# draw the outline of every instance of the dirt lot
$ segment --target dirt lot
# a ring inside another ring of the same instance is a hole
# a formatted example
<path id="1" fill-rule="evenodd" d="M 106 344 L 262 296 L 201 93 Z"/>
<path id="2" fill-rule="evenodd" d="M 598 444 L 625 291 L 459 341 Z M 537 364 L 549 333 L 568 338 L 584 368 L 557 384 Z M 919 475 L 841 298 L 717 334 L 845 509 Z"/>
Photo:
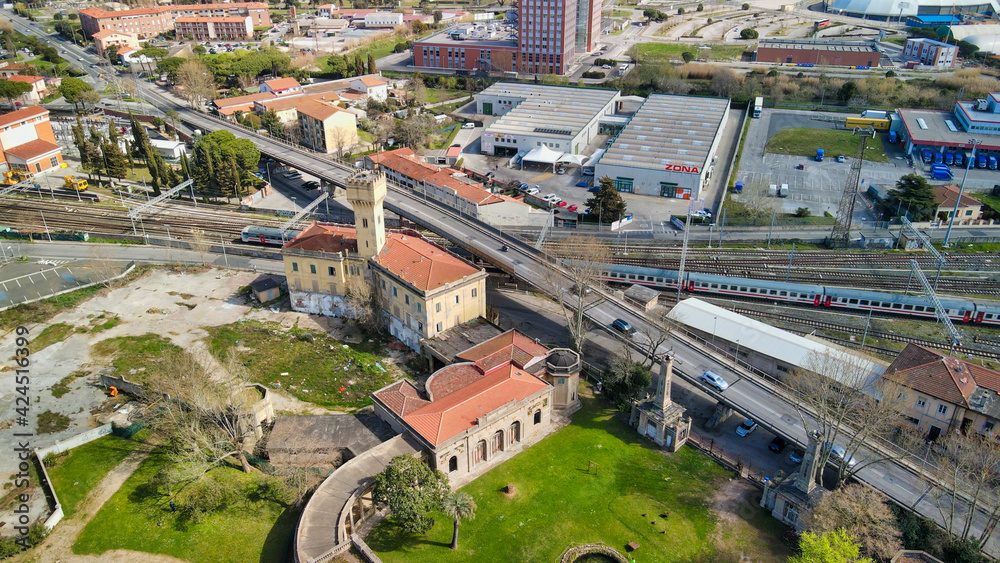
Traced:
<path id="1" fill-rule="evenodd" d="M 177 272 L 159 269 L 124 287 L 105 291 L 74 309 L 58 314 L 47 323 L 31 325 L 31 383 L 29 393 L 31 400 L 28 428 L 36 428 L 38 415 L 46 411 L 67 417 L 55 432 L 33 436 L 30 447 L 44 447 L 96 426 L 95 415 L 108 402 L 104 390 L 97 386 L 96 373 L 109 363 L 95 354 L 94 345 L 109 338 L 158 334 L 203 361 L 213 362 L 204 341 L 208 334 L 205 328 L 247 320 L 270 321 L 342 337 L 339 323 L 290 311 L 285 306 L 277 312 L 250 306 L 239 293 L 239 289 L 255 280 L 258 274 L 215 270 Z M 0 391 L 0 428 L 11 428 L 15 423 L 15 388 L 12 362 L 5 362 L 0 371 L 6 384 Z M 332 412 L 301 401 L 276 391 L 273 395 L 276 412 L 319 413 Z M 14 354 L 16 334 L 10 333 L 0 339 L 0 357 L 11 358 Z M 16 457 L 0 454 L 0 479 L 5 479 L 16 470 Z M 0 433 L 0 451 L 9 452 L 16 446 L 11 432 Z M 216 371 L 222 368 L 216 364 L 208 367 Z"/>

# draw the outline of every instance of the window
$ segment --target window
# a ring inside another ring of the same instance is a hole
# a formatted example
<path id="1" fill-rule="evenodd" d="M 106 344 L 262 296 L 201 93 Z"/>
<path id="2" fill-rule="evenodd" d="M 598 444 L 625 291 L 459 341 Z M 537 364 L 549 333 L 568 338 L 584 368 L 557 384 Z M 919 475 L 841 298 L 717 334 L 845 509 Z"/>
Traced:
<path id="1" fill-rule="evenodd" d="M 457 456 L 452 456 L 449 460 L 449 472 L 453 472 L 458 470 L 458 461 Z"/>
<path id="2" fill-rule="evenodd" d="M 397 288 L 394 286 L 392 289 L 393 298 L 398 296 Z"/>
<path id="3" fill-rule="evenodd" d="M 473 298 L 477 297 L 477 288 L 473 288 L 471 294 L 471 295 Z"/>
<path id="4" fill-rule="evenodd" d="M 316 274 L 317 272 L 315 264 L 310 264 L 310 273 L 312 274 Z"/>
<path id="5" fill-rule="evenodd" d="M 422 312 L 422 304 L 418 302 L 416 304 L 416 309 L 418 313 Z"/>
<path id="6" fill-rule="evenodd" d="M 381 285 L 383 290 L 386 289 L 386 283 L 384 279 L 381 280 Z"/>
<path id="7" fill-rule="evenodd" d="M 456 305 L 459 304 L 460 300 L 459 296 L 457 294 L 455 297 L 455 303 Z"/>
<path id="8" fill-rule="evenodd" d="M 943 404 L 939 404 L 937 411 L 938 414 L 942 414 L 943 415 L 947 414 L 948 410 L 948 406 L 947 406 Z"/>
<path id="9" fill-rule="evenodd" d="M 368 224 L 367 219 L 363 219 L 362 221 L 363 225 L 363 228 L 368 228 Z"/>
<path id="10" fill-rule="evenodd" d="M 293 272 L 298 272 L 299 270 L 297 262 L 293 262 L 292 264 L 292 268 Z"/>
<path id="11" fill-rule="evenodd" d="M 536 425 L 541 423 L 541 414 L 540 410 L 534 413 L 533 422 Z"/>
<path id="12" fill-rule="evenodd" d="M 335 268 L 333 267 L 328 267 L 328 275 L 330 276 L 334 276 L 335 274 Z"/>
<path id="13" fill-rule="evenodd" d="M 409 295 L 405 295 L 404 298 L 405 304 L 409 305 L 410 303 Z"/>
<path id="14" fill-rule="evenodd" d="M 443 324 L 442 322 L 438 322 L 436 325 L 436 330 L 437 332 L 441 332 L 443 329 Z"/>
<path id="15" fill-rule="evenodd" d="M 435 312 L 441 313 L 441 303 L 439 302 L 435 304 Z"/>
<path id="16" fill-rule="evenodd" d="M 59 165 L 58 158 L 56 157 L 51 157 L 49 161 L 50 167 L 56 167 Z M 971 211 L 969 211 L 968 214 L 971 214 Z"/>
<path id="17" fill-rule="evenodd" d="M 917 408 L 921 408 L 921 409 L 926 407 L 926 399 L 922 398 L 918 398 L 916 402 L 916 404 Z"/>
<path id="18" fill-rule="evenodd" d="M 632 193 L 634 190 L 633 186 L 634 178 L 629 178 L 619 177 L 615 179 L 614 184 L 616 191 L 628 193 Z"/>

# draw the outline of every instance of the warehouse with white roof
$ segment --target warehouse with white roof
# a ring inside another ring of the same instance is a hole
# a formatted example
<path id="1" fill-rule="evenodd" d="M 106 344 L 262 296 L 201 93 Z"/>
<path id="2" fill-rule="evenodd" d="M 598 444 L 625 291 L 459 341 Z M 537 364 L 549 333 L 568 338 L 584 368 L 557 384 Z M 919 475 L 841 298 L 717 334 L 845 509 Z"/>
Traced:
<path id="1" fill-rule="evenodd" d="M 543 147 L 559 153 L 580 154 L 599 135 L 601 119 L 612 118 L 617 110 L 617 104 L 620 94 L 617 90 L 582 88 L 534 84 L 495 83 L 475 97 L 477 114 L 502 116 L 483 131 L 481 139 L 481 152 L 488 155 L 513 156 L 520 152 L 524 154 Z"/>
<path id="2" fill-rule="evenodd" d="M 596 164 L 596 178 L 609 177 L 614 180 L 616 189 L 621 192 L 682 199 L 699 199 L 714 169 L 717 149 L 721 141 L 722 130 L 730 109 L 730 99 L 653 94 L 641 105 Z"/>
<path id="3" fill-rule="evenodd" d="M 828 343 L 797 335 L 695 298 L 681 300 L 669 313 L 668 317 L 704 339 L 738 357 L 741 364 L 747 365 L 780 379 L 799 371 L 808 371 L 828 377 L 843 385 L 875 394 L 873 384 L 886 369 L 887 365 L 876 360 Z"/>

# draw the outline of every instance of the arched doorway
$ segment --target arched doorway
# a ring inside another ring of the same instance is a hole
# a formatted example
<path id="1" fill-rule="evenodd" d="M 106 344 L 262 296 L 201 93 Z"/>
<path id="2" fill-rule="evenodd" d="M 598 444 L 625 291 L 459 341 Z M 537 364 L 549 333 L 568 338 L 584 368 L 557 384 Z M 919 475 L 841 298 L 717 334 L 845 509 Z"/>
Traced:
<path id="1" fill-rule="evenodd" d="M 504 450 L 504 434 L 502 430 L 498 430 L 493 436 L 491 453 L 495 453 Z"/>
<path id="2" fill-rule="evenodd" d="M 486 460 L 487 452 L 487 445 L 485 440 L 480 440 L 477 444 L 474 451 L 474 463 L 478 464 Z"/>
<path id="3" fill-rule="evenodd" d="M 541 414 L 540 410 L 534 413 L 534 416 L 533 423 L 537 425 L 541 423 Z"/>
<path id="4" fill-rule="evenodd" d="M 516 421 L 511 424 L 509 431 L 510 439 L 511 443 L 515 443 L 520 442 L 520 421 Z"/>
<path id="5" fill-rule="evenodd" d="M 453 472 L 458 470 L 458 463 L 457 456 L 452 456 L 449 460 L 449 472 Z"/>

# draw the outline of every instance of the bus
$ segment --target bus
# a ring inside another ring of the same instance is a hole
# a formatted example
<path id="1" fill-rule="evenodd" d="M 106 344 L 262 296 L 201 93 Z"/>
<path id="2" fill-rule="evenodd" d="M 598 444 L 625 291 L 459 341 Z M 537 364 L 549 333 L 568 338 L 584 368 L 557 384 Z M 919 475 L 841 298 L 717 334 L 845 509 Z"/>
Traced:
<path id="1" fill-rule="evenodd" d="M 828 19 L 824 19 L 822 20 L 818 20 L 814 22 L 815 29 L 820 30 L 830 26 L 832 22 Z"/>
<path id="2" fill-rule="evenodd" d="M 883 131 L 889 129 L 891 123 L 890 119 L 867 118 L 861 117 L 846 118 L 845 126 L 848 128 L 861 127 L 870 127 L 876 130 Z"/>
<path id="3" fill-rule="evenodd" d="M 753 112 L 752 117 L 755 118 L 760 118 L 763 107 L 764 101 L 763 97 L 756 97 L 754 104 Z"/>

